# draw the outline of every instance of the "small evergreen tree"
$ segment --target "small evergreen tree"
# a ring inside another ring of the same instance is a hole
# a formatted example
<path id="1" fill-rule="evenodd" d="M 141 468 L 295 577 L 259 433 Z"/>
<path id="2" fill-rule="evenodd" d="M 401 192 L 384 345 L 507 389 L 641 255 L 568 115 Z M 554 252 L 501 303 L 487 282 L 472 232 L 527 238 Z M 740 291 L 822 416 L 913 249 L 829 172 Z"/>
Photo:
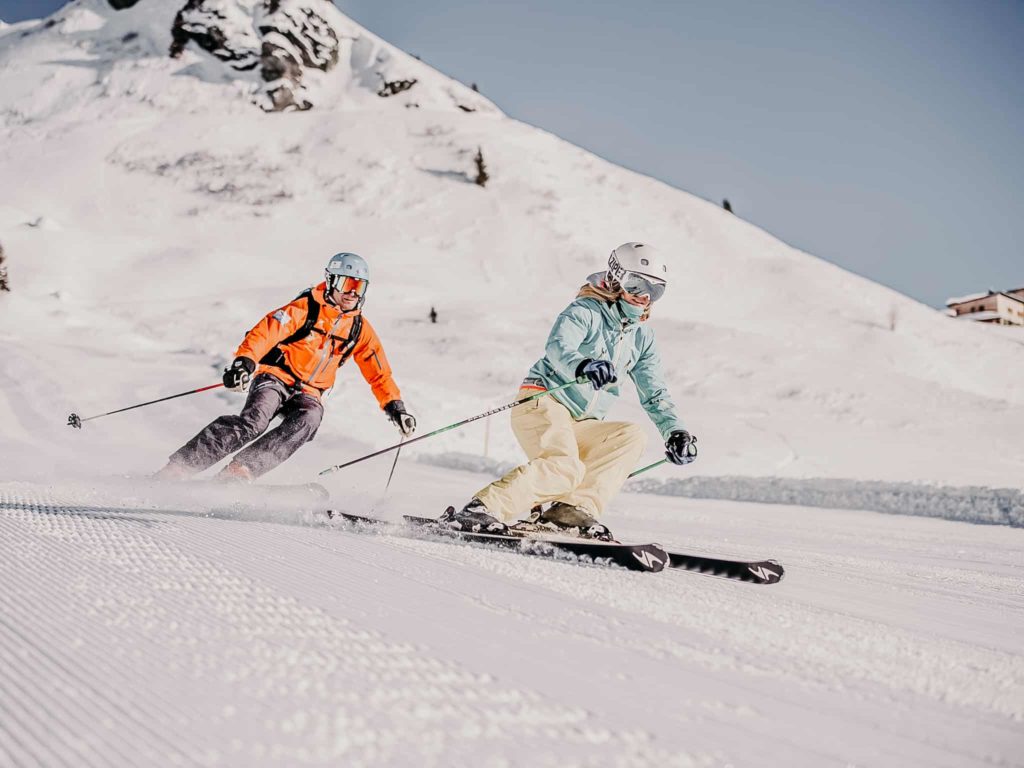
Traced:
<path id="1" fill-rule="evenodd" d="M 489 179 L 489 175 L 487 172 L 482 153 L 482 149 L 478 147 L 478 151 L 474 157 L 474 161 L 476 168 L 476 176 L 473 181 L 479 186 L 484 187 Z"/>
<path id="2" fill-rule="evenodd" d="M 733 212 L 732 207 L 728 199 L 723 199 L 722 206 L 726 211 L 731 213 Z"/>
<path id="3" fill-rule="evenodd" d="M 0 291 L 10 292 L 7 268 L 5 265 L 5 257 L 2 245 L 0 245 Z"/>

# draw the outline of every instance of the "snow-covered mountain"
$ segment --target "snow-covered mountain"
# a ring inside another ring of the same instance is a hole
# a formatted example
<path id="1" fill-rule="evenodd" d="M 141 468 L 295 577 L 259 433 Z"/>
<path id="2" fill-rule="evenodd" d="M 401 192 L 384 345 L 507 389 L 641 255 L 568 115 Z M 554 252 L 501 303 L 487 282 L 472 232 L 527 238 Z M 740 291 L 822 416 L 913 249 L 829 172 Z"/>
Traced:
<path id="1" fill-rule="evenodd" d="M 0 296 L 0 766 L 524 766 L 807 766 L 1020 766 L 1024 747 L 1021 493 L 963 489 L 949 503 L 994 526 L 840 510 L 624 493 L 606 519 L 623 540 L 661 542 L 673 550 L 783 562 L 787 578 L 770 588 L 677 571 L 648 574 L 333 525 L 306 504 L 259 503 L 233 486 L 149 483 L 142 477 L 213 416 L 239 408 L 241 396 L 217 390 L 86 423 L 80 432 L 64 426 L 69 411 L 87 416 L 217 382 L 241 335 L 260 317 L 320 278 L 327 257 L 341 249 L 365 254 L 373 273 L 367 306 L 422 433 L 510 401 L 557 313 L 620 241 L 646 239 L 673 256 L 670 288 L 653 316 L 671 385 L 702 450 L 697 464 L 646 474 L 736 489 L 773 487 L 782 501 L 801 478 L 832 506 L 875 496 L 878 510 L 910 493 L 892 480 L 1021 487 L 1024 371 L 1021 334 L 962 323 L 792 248 L 711 204 L 616 166 L 503 114 L 487 100 L 357 26 L 322 0 L 81 0 L 46 19 L 0 27 L 0 233 L 11 290 Z M 390 454 L 324 478 L 336 506 L 392 519 L 467 499 L 488 476 L 452 469 L 519 458 L 504 416 L 406 447 L 389 491 Z M 310 480 L 316 471 L 397 439 L 354 369 L 343 372 L 317 439 L 269 476 L 271 481 Z M 647 423 L 630 392 L 615 413 Z M 485 188 L 472 183 L 478 150 L 491 177 Z M 650 460 L 661 447 L 651 426 Z"/>
<path id="2" fill-rule="evenodd" d="M 326 0 L 190 0 L 186 2 L 77 0 L 46 20 L 9 25 L 0 38 L 0 239 L 6 251 L 12 293 L 0 294 L 2 452 L 8 477 L 149 471 L 211 417 L 240 403 L 237 394 L 206 394 L 95 422 L 76 433 L 63 426 L 68 411 L 91 414 L 214 382 L 242 334 L 259 317 L 319 278 L 327 256 L 341 249 L 366 255 L 375 275 L 366 311 L 380 331 L 404 394 L 422 427 L 435 428 L 509 400 L 542 346 L 551 319 L 620 241 L 646 239 L 673 256 L 672 285 L 653 315 L 675 396 L 702 448 L 697 473 L 862 478 L 1020 487 L 1024 474 L 1024 336 L 956 322 L 917 302 L 786 245 L 712 204 L 622 168 L 503 114 L 486 98 L 360 28 Z M 395 438 L 355 370 L 341 376 L 318 439 L 277 474 L 300 476 Z M 455 451 L 514 461 L 519 451 L 501 418 L 422 443 L 418 454 Z M 471 183 L 478 148 L 491 178 L 485 188 Z M 647 423 L 629 392 L 616 413 Z M 660 444 L 651 426 L 650 457 L 657 458 Z"/>

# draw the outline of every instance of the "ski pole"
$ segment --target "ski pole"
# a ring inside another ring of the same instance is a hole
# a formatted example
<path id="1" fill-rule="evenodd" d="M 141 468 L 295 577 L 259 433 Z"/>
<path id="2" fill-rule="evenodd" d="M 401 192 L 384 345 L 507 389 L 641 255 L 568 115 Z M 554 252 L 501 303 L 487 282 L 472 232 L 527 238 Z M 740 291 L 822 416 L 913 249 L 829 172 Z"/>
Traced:
<path id="1" fill-rule="evenodd" d="M 632 478 L 668 462 L 670 460 L 666 457 L 656 462 L 636 470 L 631 473 L 627 476 L 627 479 Z M 692 457 L 696 459 L 696 438 L 692 438 L 692 442 L 693 450 Z"/>
<path id="2" fill-rule="evenodd" d="M 578 384 L 586 383 L 588 379 L 580 378 L 534 394 L 516 401 L 438 429 L 429 433 L 388 447 L 363 456 L 345 463 L 329 467 L 318 474 L 321 476 L 400 448 L 454 429 L 477 420 L 485 418 L 526 403 L 550 393 Z"/>
<path id="3" fill-rule="evenodd" d="M 401 443 L 400 441 L 399 448 L 396 450 L 394 459 L 385 488 L 385 493 L 386 495 L 395 471 L 400 454 L 402 444 L 404 444 L 404 434 Z"/>
<path id="4" fill-rule="evenodd" d="M 146 406 L 180 397 L 194 394 L 225 386 L 221 383 L 204 387 L 138 404 L 101 414 L 84 418 L 80 417 L 74 413 L 69 414 L 67 425 L 74 428 L 81 429 L 84 422 L 100 418 L 129 410 Z"/>
<path id="5" fill-rule="evenodd" d="M 632 478 L 668 462 L 668 458 L 666 458 L 636 470 L 631 473 L 627 476 L 627 479 Z"/>

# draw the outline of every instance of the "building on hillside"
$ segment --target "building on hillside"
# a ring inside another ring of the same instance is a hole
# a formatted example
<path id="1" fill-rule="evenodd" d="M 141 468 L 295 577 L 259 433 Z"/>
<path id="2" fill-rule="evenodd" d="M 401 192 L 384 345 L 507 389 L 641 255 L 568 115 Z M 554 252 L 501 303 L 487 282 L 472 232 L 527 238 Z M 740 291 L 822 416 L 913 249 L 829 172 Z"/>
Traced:
<path id="1" fill-rule="evenodd" d="M 1024 326 L 1024 287 L 1002 292 L 989 290 L 988 292 L 949 299 L 946 303 L 948 316 L 958 317 L 978 322 L 999 324 Z"/>

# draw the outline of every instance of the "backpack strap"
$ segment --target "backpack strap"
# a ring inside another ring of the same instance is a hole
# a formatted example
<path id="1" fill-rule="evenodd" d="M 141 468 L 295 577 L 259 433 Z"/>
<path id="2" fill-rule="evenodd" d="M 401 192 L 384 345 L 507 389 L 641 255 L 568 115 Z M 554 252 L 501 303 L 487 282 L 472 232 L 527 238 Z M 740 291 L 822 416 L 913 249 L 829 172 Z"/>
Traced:
<path id="1" fill-rule="evenodd" d="M 362 314 L 355 317 L 349 334 L 341 353 L 338 365 L 339 368 L 349 359 L 361 335 L 362 327 Z"/>
<path id="2" fill-rule="evenodd" d="M 259 362 L 264 365 L 279 368 L 295 380 L 296 386 L 303 384 L 310 386 L 287 365 L 282 347 L 304 339 L 313 332 L 323 333 L 315 328 L 320 312 L 320 305 L 313 296 L 311 288 L 299 294 L 295 299 L 306 298 L 307 314 L 304 323 L 294 332 L 274 346 Z M 362 329 L 362 318 L 361 314 L 354 318 L 349 334 L 344 343 L 338 365 L 339 367 L 345 363 L 351 355 L 359 339 Z"/>
<path id="3" fill-rule="evenodd" d="M 284 368 L 284 357 L 281 347 L 303 339 L 311 333 L 319 316 L 320 305 L 313 297 L 311 290 L 306 290 L 299 294 L 295 299 L 306 298 L 307 312 L 305 321 L 298 329 L 277 344 L 260 359 L 261 364 Z"/>
<path id="4" fill-rule="evenodd" d="M 303 325 L 285 339 L 279 342 L 277 346 L 283 346 L 293 343 L 306 337 L 314 328 L 319 316 L 320 308 L 320 304 L 313 298 L 312 289 L 308 289 L 298 295 L 295 299 L 305 298 L 307 303 L 307 313 L 305 321 Z"/>
<path id="5" fill-rule="evenodd" d="M 313 298 L 312 289 L 307 289 L 296 296 L 296 300 L 306 298 L 306 318 L 302 325 L 294 332 L 277 344 L 260 359 L 260 364 L 278 368 L 285 372 L 296 382 L 295 386 L 299 386 L 302 380 L 286 363 L 282 347 L 300 340 L 306 337 L 312 332 L 319 316 L 320 304 Z"/>

